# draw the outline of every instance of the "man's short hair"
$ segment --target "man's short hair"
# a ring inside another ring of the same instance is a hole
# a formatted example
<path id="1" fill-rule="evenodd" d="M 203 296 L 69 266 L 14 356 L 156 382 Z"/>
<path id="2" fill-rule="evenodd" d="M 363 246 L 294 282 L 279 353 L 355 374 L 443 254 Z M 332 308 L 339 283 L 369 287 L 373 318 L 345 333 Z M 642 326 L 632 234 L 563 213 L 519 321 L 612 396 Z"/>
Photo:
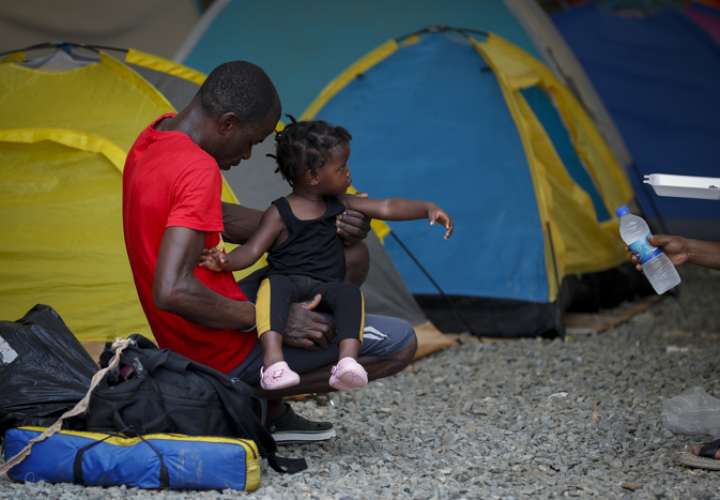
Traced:
<path id="1" fill-rule="evenodd" d="M 213 116 L 218 116 L 224 113 L 233 112 L 243 125 L 254 125 L 267 117 L 274 110 L 280 111 L 280 101 L 274 85 L 266 73 L 258 66 L 246 61 L 230 61 L 222 64 L 214 69 L 209 75 L 199 90 L 200 101 L 204 110 Z"/>

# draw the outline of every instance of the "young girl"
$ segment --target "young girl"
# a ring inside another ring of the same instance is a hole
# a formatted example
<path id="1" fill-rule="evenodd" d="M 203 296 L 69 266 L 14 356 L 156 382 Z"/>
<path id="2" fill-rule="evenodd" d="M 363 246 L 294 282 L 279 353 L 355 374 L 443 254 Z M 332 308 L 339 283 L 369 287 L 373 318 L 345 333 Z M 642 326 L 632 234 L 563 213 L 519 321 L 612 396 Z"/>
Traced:
<path id="1" fill-rule="evenodd" d="M 440 223 L 445 227 L 445 240 L 452 234 L 453 226 L 450 216 L 431 202 L 396 199 L 375 200 L 344 194 L 352 182 L 348 164 L 351 135 L 344 128 L 321 121 L 294 122 L 277 135 L 276 159 L 279 171 L 292 188 L 291 195 L 275 200 L 263 215 L 259 227 L 247 243 L 226 254 L 216 249 L 205 250 L 200 264 L 216 271 L 233 271 L 248 267 L 268 251 L 269 277 L 261 282 L 256 305 L 257 329 L 263 351 L 260 386 L 266 390 L 282 389 L 299 383 L 299 375 L 291 369 L 283 359 L 282 342 L 290 304 L 321 295 L 321 306 L 332 311 L 339 341 L 339 362 L 332 368 L 329 385 L 338 390 L 361 388 L 367 384 L 367 372 L 357 361 L 361 345 L 364 326 L 364 301 L 360 288 L 346 281 L 343 243 L 337 235 L 335 218 L 347 208 L 362 212 L 371 217 L 386 220 L 409 220 L 427 218 L 431 224 Z"/>

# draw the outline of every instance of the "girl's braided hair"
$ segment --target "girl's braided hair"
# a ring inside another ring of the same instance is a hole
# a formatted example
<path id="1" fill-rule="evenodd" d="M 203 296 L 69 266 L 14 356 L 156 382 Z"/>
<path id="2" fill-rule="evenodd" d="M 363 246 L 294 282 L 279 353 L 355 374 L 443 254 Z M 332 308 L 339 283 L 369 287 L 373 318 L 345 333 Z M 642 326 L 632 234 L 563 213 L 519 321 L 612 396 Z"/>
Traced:
<path id="1" fill-rule="evenodd" d="M 350 133 L 343 127 L 331 125 L 324 121 L 319 120 L 311 121 L 296 121 L 293 116 L 287 115 L 291 122 L 284 130 L 276 134 L 276 155 L 267 155 L 275 158 L 278 165 L 276 172 L 280 172 L 284 178 L 292 187 L 308 168 L 313 175 L 326 163 L 330 156 L 330 150 L 343 143 L 349 143 L 352 137 Z"/>

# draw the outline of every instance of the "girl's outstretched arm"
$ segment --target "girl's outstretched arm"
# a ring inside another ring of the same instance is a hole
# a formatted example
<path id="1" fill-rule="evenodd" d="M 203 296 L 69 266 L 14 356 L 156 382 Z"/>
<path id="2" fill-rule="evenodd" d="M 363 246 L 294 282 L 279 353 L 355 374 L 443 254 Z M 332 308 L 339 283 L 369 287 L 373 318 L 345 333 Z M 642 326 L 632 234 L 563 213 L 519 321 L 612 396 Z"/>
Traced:
<path id="1" fill-rule="evenodd" d="M 228 254 L 224 254 L 210 249 L 204 251 L 199 264 L 214 270 L 231 271 L 243 269 L 248 267 L 255 263 L 265 252 L 269 250 L 284 227 L 282 220 L 276 207 L 271 205 L 264 213 L 256 230 L 245 244 L 238 247 Z"/>
<path id="2" fill-rule="evenodd" d="M 431 224 L 440 223 L 446 230 L 445 239 L 449 238 L 453 231 L 453 222 L 449 215 L 433 203 L 427 201 L 392 198 L 375 200 L 351 195 L 342 195 L 339 200 L 348 208 L 362 212 L 371 217 L 384 220 L 413 220 L 427 218 Z"/>

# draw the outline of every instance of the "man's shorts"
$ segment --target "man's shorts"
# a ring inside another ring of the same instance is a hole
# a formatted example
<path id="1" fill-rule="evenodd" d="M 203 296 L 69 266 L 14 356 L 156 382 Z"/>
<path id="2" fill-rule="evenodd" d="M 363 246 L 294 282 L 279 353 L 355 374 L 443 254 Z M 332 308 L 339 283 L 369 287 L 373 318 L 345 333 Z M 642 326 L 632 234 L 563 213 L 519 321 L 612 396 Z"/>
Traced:
<path id="1" fill-rule="evenodd" d="M 371 357 L 380 360 L 390 358 L 410 345 L 416 338 L 413 328 L 407 321 L 393 317 L 378 315 L 366 314 L 363 341 L 360 352 L 360 357 Z M 324 367 L 328 367 L 337 363 L 339 354 L 337 340 L 323 350 L 308 350 L 283 346 L 284 357 L 290 368 L 301 374 Z M 228 374 L 230 377 L 237 378 L 251 385 L 259 384 L 262 361 L 262 348 L 258 342 L 245 360 Z M 246 295 L 253 300 L 260 280 L 263 276 L 255 273 L 239 283 Z"/>

